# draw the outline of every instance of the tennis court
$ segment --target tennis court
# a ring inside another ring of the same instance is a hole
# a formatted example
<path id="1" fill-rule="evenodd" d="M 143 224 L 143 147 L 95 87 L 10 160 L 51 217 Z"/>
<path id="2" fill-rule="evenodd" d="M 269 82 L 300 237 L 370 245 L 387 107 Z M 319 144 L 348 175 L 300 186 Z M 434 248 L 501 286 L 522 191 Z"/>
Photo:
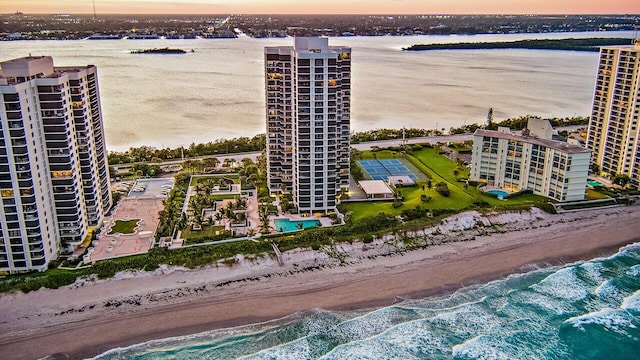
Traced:
<path id="1" fill-rule="evenodd" d="M 366 173 L 370 176 L 372 180 L 380 180 L 387 181 L 389 176 L 409 176 L 414 182 L 417 178 L 415 174 L 411 171 L 398 159 L 383 159 L 379 160 L 362 160 L 358 161 L 359 164 Z"/>

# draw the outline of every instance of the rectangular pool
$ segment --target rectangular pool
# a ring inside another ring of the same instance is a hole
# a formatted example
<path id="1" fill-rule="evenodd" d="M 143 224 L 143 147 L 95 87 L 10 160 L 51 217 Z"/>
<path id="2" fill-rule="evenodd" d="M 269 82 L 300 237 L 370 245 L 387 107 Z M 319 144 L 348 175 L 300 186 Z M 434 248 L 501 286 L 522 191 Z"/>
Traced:
<path id="1" fill-rule="evenodd" d="M 587 182 L 589 186 L 595 187 L 604 186 L 603 184 L 595 180 L 589 179 L 588 178 Z"/>
<path id="2" fill-rule="evenodd" d="M 300 230 L 315 227 L 320 227 L 321 225 L 320 220 L 297 220 L 297 221 L 286 219 L 274 219 L 275 228 L 276 232 L 286 232 Z"/>

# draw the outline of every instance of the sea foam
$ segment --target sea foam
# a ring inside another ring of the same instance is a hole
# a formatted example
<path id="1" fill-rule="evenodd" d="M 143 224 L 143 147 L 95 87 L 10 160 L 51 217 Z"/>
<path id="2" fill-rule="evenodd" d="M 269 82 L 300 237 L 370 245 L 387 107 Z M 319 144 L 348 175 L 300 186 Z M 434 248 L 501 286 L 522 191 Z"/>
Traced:
<path id="1" fill-rule="evenodd" d="M 319 309 L 275 322 L 149 342 L 122 349 L 116 349 L 102 355 L 96 359 L 179 359 L 183 360 L 232 358 L 255 359 L 514 359 L 566 359 L 580 357 L 602 358 L 612 354 L 621 359 L 636 359 L 640 340 L 640 246 L 627 246 L 611 257 L 540 270 L 462 289 L 449 296 L 408 301 L 371 311 L 335 312 Z"/>

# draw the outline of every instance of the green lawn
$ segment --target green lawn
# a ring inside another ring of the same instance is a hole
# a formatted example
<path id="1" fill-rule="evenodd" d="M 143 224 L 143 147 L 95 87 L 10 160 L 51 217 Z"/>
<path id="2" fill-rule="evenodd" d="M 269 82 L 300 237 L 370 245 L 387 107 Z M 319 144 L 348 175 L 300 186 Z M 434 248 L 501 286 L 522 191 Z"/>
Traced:
<path id="1" fill-rule="evenodd" d="M 218 195 L 212 195 L 208 197 L 208 199 L 216 201 L 218 201 L 226 199 L 236 199 L 234 198 L 241 196 L 238 194 L 220 194 Z"/>
<path id="2" fill-rule="evenodd" d="M 456 175 L 454 175 L 454 170 L 458 170 L 457 178 L 468 178 L 470 171 L 466 166 L 459 167 L 457 163 L 444 156 L 437 153 L 435 148 L 424 148 L 412 154 L 419 160 L 443 178 L 450 182 L 456 182 Z"/>
<path id="3" fill-rule="evenodd" d="M 107 235 L 112 235 L 117 233 L 126 234 L 132 234 L 134 233 L 134 229 L 137 225 L 138 221 L 140 221 L 140 219 L 131 219 L 133 220 L 124 221 L 120 220 L 116 220 L 114 225 L 110 231 Z"/>
<path id="4" fill-rule="evenodd" d="M 240 182 L 240 178 L 239 174 L 235 173 L 227 173 L 223 174 L 200 175 L 196 175 L 192 176 L 190 181 L 189 186 L 195 186 L 196 184 L 218 178 L 220 179 L 224 177 L 233 180 L 235 184 L 239 184 Z"/>
<path id="5" fill-rule="evenodd" d="M 587 189 L 586 192 L 586 200 L 593 200 L 604 199 L 609 198 L 609 196 L 605 194 L 600 192 L 593 189 Z"/>
<path id="6" fill-rule="evenodd" d="M 202 231 L 192 231 L 191 226 L 187 226 L 182 232 L 181 237 L 185 239 L 199 238 L 208 237 L 213 237 L 218 236 L 224 232 L 224 226 L 202 226 Z M 220 232 L 216 235 L 216 231 Z"/>
<path id="7" fill-rule="evenodd" d="M 401 215 L 402 210 L 414 208 L 418 205 L 427 209 L 442 209 L 461 210 L 469 207 L 477 200 L 483 200 L 493 207 L 502 209 L 519 208 L 534 205 L 541 202 L 547 202 L 546 198 L 531 194 L 524 194 L 505 200 L 500 200 L 486 194 L 474 186 L 465 187 L 465 183 L 457 181 L 457 178 L 468 178 L 470 170 L 464 167 L 442 155 L 438 154 L 434 148 L 423 148 L 412 155 L 417 162 L 412 166 L 412 170 L 419 170 L 425 172 L 431 177 L 432 189 L 425 188 L 424 194 L 431 196 L 432 200 L 424 204 L 419 197 L 423 194 L 422 187 L 426 182 L 417 182 L 417 186 L 400 188 L 405 200 L 401 207 L 394 208 L 392 201 L 378 202 L 346 203 L 346 210 L 352 212 L 352 220 L 357 221 L 363 218 L 376 215 L 382 212 L 389 215 Z M 446 182 L 450 191 L 450 197 L 442 197 L 435 189 L 435 184 L 442 181 Z M 387 150 L 375 151 L 377 159 L 395 158 L 399 156 L 398 152 Z M 373 151 L 362 151 L 362 159 L 373 159 Z M 401 159 L 409 162 L 410 154 L 408 159 Z M 457 169 L 457 175 L 453 174 Z"/>
<path id="8" fill-rule="evenodd" d="M 382 150 L 374 152 L 370 150 L 365 150 L 361 152 L 361 159 L 363 160 L 378 159 L 388 159 L 397 158 L 399 157 L 401 153 L 396 151 L 386 150 Z"/>
<path id="9" fill-rule="evenodd" d="M 529 205 L 541 202 L 546 202 L 548 199 L 544 197 L 532 194 L 522 194 L 515 197 L 504 200 L 497 199 L 496 197 L 488 196 L 482 191 L 473 186 L 468 186 L 465 190 L 463 182 L 456 181 L 456 175 L 454 175 L 454 170 L 458 170 L 457 178 L 469 178 L 470 174 L 470 170 L 465 167 L 458 167 L 457 163 L 442 155 L 436 153 L 436 149 L 430 148 L 425 148 L 414 153 L 415 157 L 447 181 L 451 185 L 456 187 L 475 199 L 480 199 L 485 201 L 492 206 L 500 208 L 505 208 Z"/>
<path id="10" fill-rule="evenodd" d="M 432 197 L 432 200 L 426 203 L 421 201 L 420 197 L 423 193 L 420 186 L 414 186 L 412 187 L 404 187 L 400 190 L 405 200 L 402 206 L 394 209 L 392 201 L 374 202 L 366 202 L 348 203 L 346 206 L 347 210 L 352 212 L 352 220 L 357 221 L 363 218 L 383 213 L 390 215 L 400 215 L 404 209 L 412 209 L 419 205 L 423 208 L 430 209 L 447 209 L 460 210 L 465 208 L 473 202 L 473 199 L 463 192 L 449 186 L 450 190 L 450 197 L 444 197 L 438 193 L 433 189 L 425 189 L 424 194 Z"/>

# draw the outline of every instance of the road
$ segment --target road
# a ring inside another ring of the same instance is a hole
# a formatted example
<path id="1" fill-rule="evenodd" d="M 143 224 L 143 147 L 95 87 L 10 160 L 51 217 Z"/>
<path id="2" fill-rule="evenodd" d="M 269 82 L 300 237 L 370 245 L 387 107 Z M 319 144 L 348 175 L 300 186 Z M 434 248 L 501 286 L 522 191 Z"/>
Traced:
<path id="1" fill-rule="evenodd" d="M 427 143 L 431 144 L 453 142 L 461 142 L 473 140 L 473 134 L 460 134 L 458 135 L 454 135 L 432 136 L 406 139 L 407 144 Z M 392 140 L 383 140 L 370 142 L 366 142 L 350 145 L 360 151 L 370 149 L 374 146 L 377 146 L 381 148 L 399 146 L 403 143 L 401 139 L 394 139 Z"/>
<path id="2" fill-rule="evenodd" d="M 208 158 L 218 158 L 221 164 L 225 159 L 232 159 L 236 162 L 240 162 L 243 158 L 248 158 L 255 162 L 261 152 L 246 152 L 244 153 L 237 153 L 218 155 L 209 155 L 190 158 L 165 161 L 155 164 L 163 167 L 171 165 L 178 165 L 187 160 L 200 160 Z M 433 144 L 439 143 L 471 141 L 473 138 L 473 134 L 469 134 L 447 135 L 423 137 L 406 139 L 408 144 L 426 143 Z M 361 151 L 366 150 L 370 150 L 373 146 L 377 146 L 381 148 L 400 146 L 403 141 L 400 139 L 394 139 L 390 140 L 383 140 L 353 144 L 351 146 L 356 149 Z M 127 172 L 133 164 L 119 164 L 111 165 L 120 173 Z M 559 127 L 554 130 L 562 131 L 565 130 L 570 131 L 574 131 L 585 126 L 569 126 L 565 127 Z"/>

